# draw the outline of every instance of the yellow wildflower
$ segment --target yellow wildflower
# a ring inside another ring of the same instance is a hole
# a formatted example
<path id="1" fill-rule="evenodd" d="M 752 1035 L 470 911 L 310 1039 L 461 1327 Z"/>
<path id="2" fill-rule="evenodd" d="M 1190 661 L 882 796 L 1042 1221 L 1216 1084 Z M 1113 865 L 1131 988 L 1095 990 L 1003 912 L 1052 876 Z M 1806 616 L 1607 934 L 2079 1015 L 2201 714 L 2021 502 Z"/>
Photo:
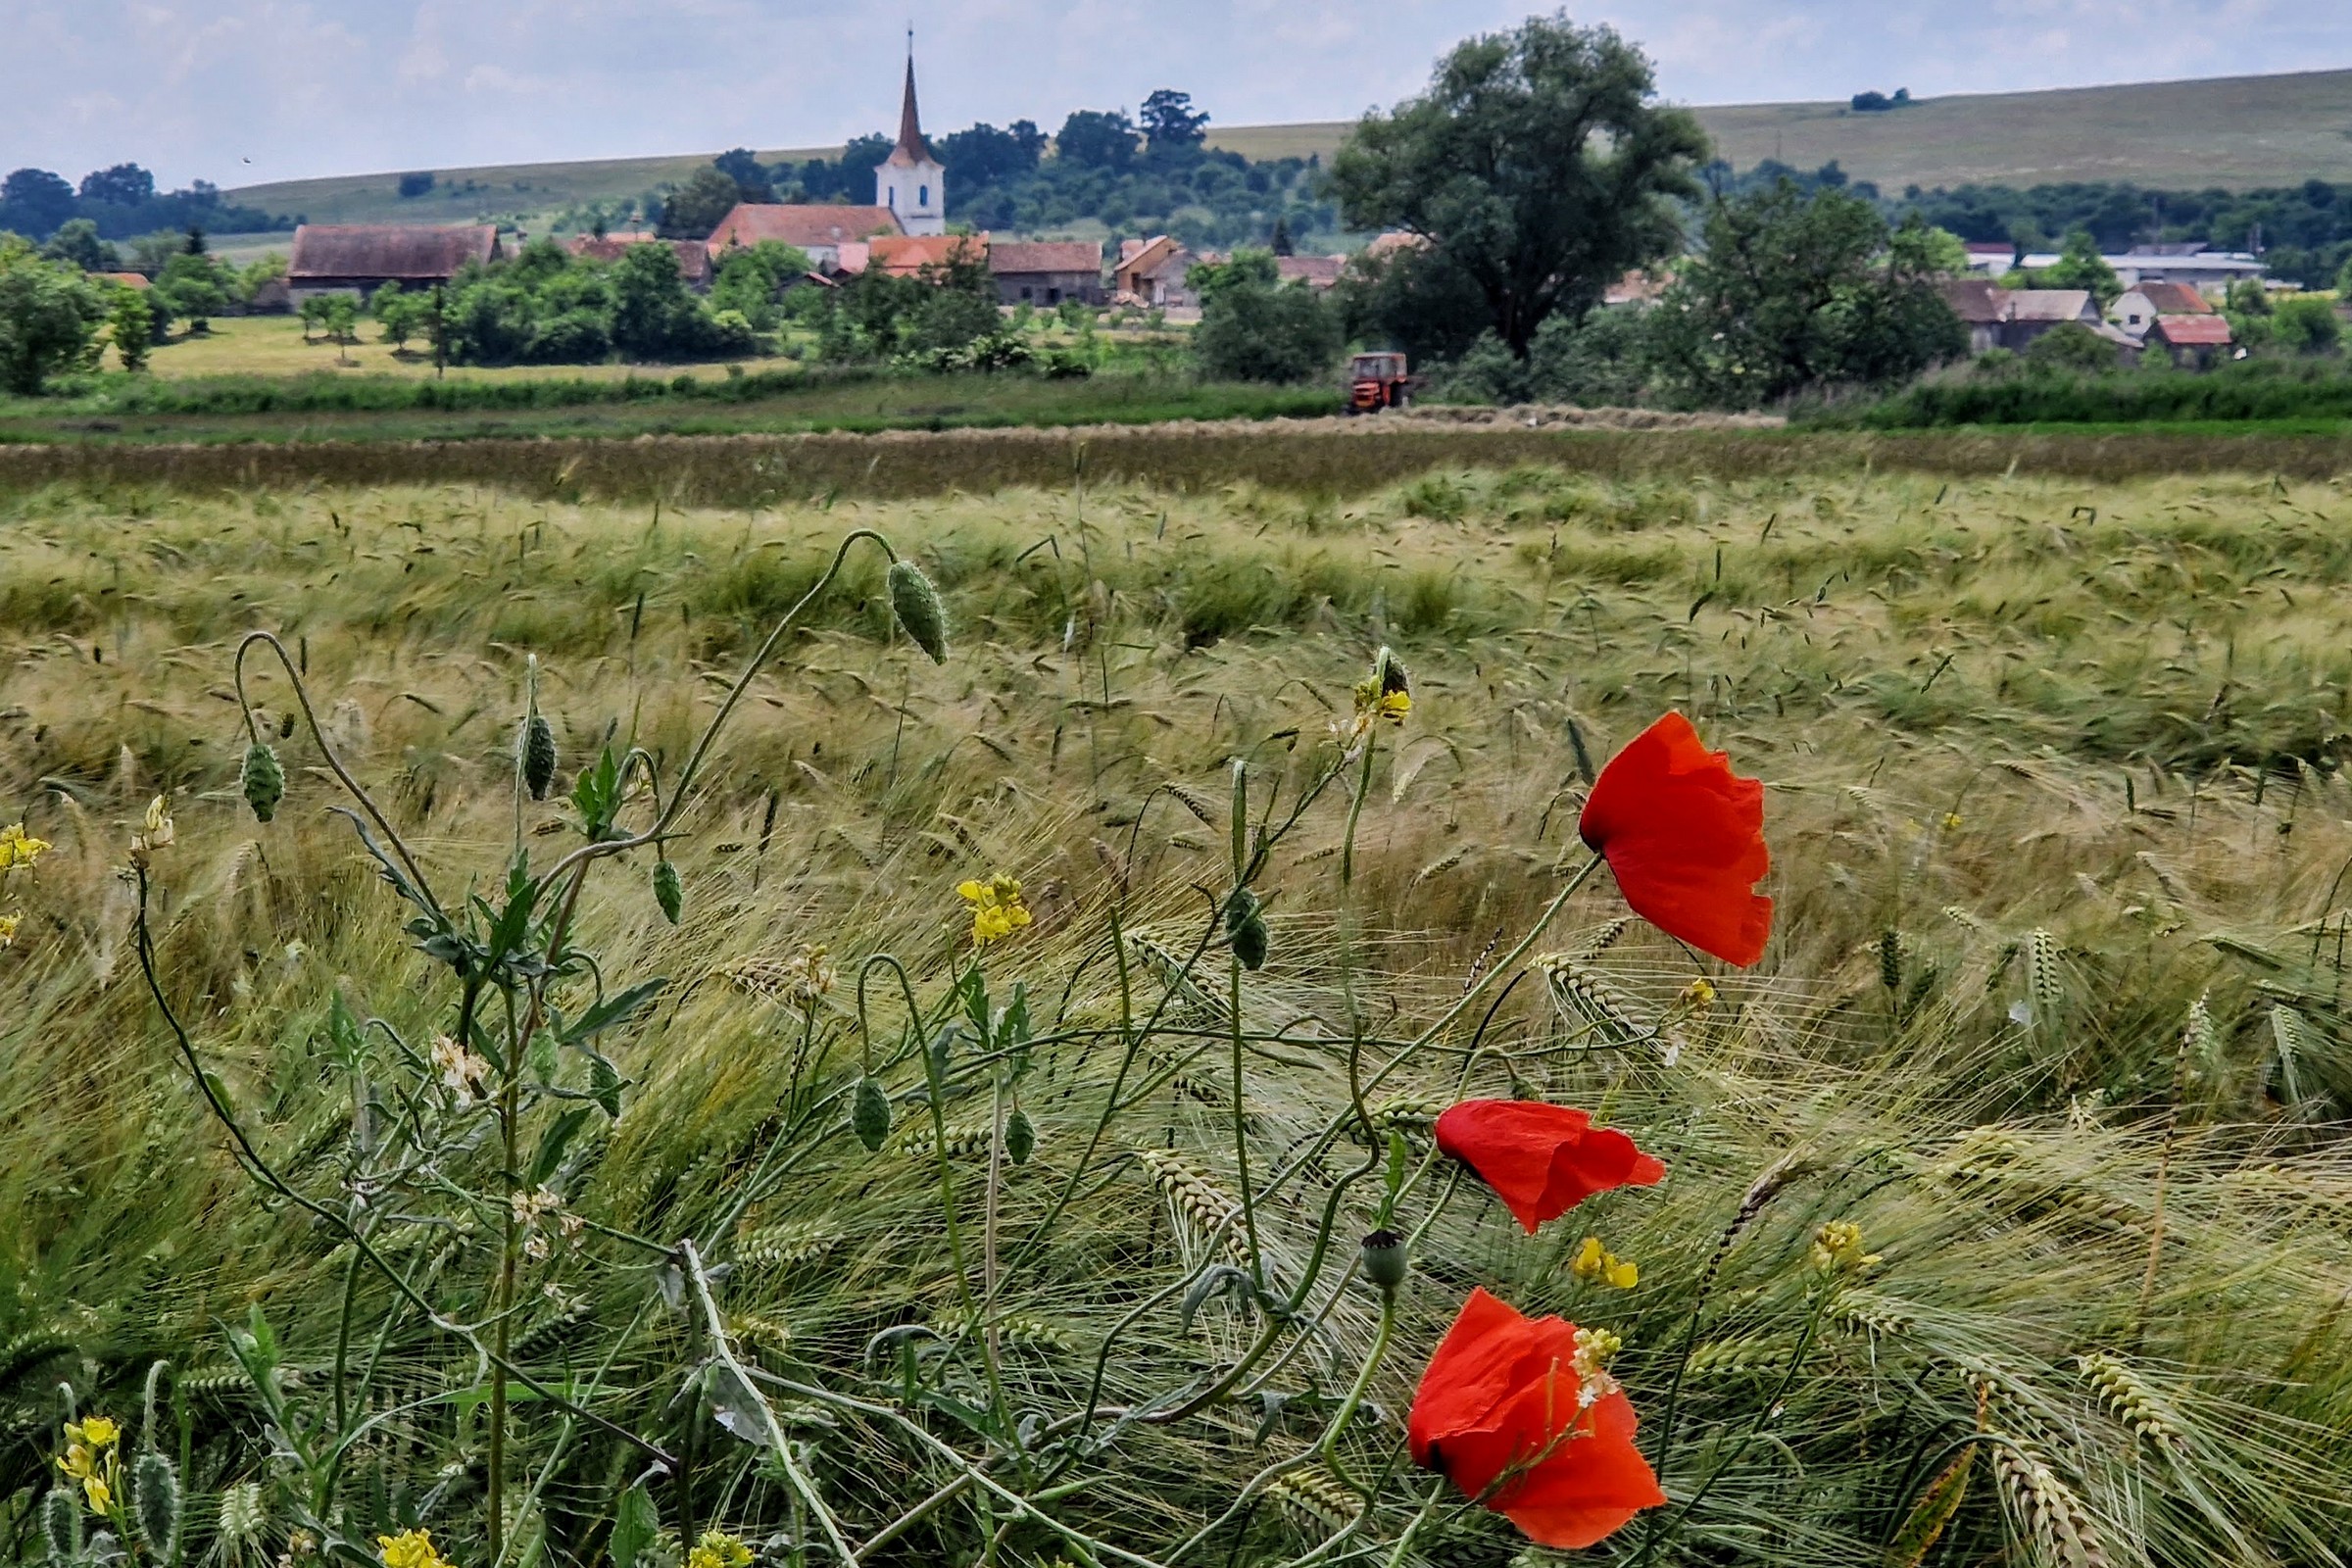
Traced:
<path id="1" fill-rule="evenodd" d="M 1575 1332 L 1572 1367 L 1579 1380 L 1579 1404 L 1587 1408 L 1619 1390 L 1620 1385 L 1607 1368 L 1609 1360 L 1624 1347 L 1621 1337 L 1606 1328 L 1580 1328 Z"/>
<path id="2" fill-rule="evenodd" d="M 428 1530 L 419 1529 L 404 1532 L 397 1536 L 378 1536 L 377 1543 L 380 1557 L 386 1568 L 453 1568 L 439 1554 L 431 1540 Z"/>
<path id="3" fill-rule="evenodd" d="M 1821 1273 L 1857 1272 L 1876 1265 L 1883 1260 L 1882 1255 L 1864 1252 L 1862 1232 L 1858 1225 L 1847 1221 L 1833 1221 L 1824 1224 L 1817 1231 L 1808 1254 L 1812 1267 Z"/>
<path id="4" fill-rule="evenodd" d="M 1941 820 L 1941 825 L 1945 831 L 1955 831 L 1962 827 L 1963 819 L 1959 813 L 1955 811 L 1945 813 Z"/>
<path id="5" fill-rule="evenodd" d="M 1717 1000 L 1717 990 L 1705 977 L 1693 978 L 1681 994 L 1680 1002 L 1693 1010 L 1705 1009 Z"/>
<path id="6" fill-rule="evenodd" d="M 1621 1259 L 1606 1250 L 1597 1236 L 1588 1236 L 1584 1240 L 1577 1256 L 1571 1261 L 1571 1271 L 1577 1278 L 1589 1282 L 1600 1280 L 1619 1290 L 1633 1289 L 1639 1282 L 1639 1268 L 1633 1261 Z"/>
<path id="7" fill-rule="evenodd" d="M 1032 924 L 1032 917 L 1024 903 L 1020 882 L 999 873 L 985 881 L 967 880 L 958 885 L 957 893 L 972 909 L 972 941 L 976 947 L 1010 935 L 1015 930 Z"/>
<path id="8" fill-rule="evenodd" d="M 92 1416 L 80 1424 L 80 1439 L 94 1448 L 103 1448 L 111 1446 L 119 1441 L 120 1431 L 117 1422 L 102 1416 Z"/>
<path id="9" fill-rule="evenodd" d="M 94 1474 L 94 1457 L 89 1448 L 79 1441 L 74 1439 L 74 1435 L 78 1429 L 69 1426 L 69 1446 L 65 1454 L 56 1461 L 61 1472 L 70 1479 L 80 1480 Z"/>
<path id="10" fill-rule="evenodd" d="M 0 949 L 12 946 L 21 921 L 21 915 L 13 914 L 0 915 Z"/>
<path id="11" fill-rule="evenodd" d="M 44 853 L 53 847 L 49 842 L 27 836 L 21 822 L 0 828 L 0 872 L 30 865 Z"/>
<path id="12" fill-rule="evenodd" d="M 754 1558 L 750 1548 L 738 1538 L 717 1530 L 710 1530 L 704 1533 L 688 1557 L 688 1568 L 748 1568 Z"/>
<path id="13" fill-rule="evenodd" d="M 87 1506 L 92 1513 L 104 1515 L 109 1512 L 112 1504 L 112 1490 L 104 1478 L 93 1475 L 83 1478 L 82 1485 Z"/>

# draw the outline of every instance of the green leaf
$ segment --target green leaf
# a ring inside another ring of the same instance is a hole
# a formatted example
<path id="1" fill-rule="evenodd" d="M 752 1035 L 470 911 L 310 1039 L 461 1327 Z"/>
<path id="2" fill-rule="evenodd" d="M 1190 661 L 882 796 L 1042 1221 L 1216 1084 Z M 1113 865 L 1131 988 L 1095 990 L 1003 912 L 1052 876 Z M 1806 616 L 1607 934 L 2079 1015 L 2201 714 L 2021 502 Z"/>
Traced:
<path id="1" fill-rule="evenodd" d="M 658 1508 L 646 1487 L 638 1482 L 622 1494 L 615 1510 L 609 1547 L 612 1568 L 650 1568 L 646 1555 L 661 1532 Z"/>
<path id="2" fill-rule="evenodd" d="M 582 1107 L 567 1110 L 551 1123 L 542 1136 L 528 1175 L 528 1184 L 534 1188 L 545 1185 L 560 1166 L 566 1148 L 588 1119 L 590 1112 Z"/>
<path id="3" fill-rule="evenodd" d="M 560 1037 L 564 1045 L 575 1045 L 622 1022 L 648 1004 L 667 984 L 666 977 L 656 977 L 650 980 L 604 998 L 585 1012 L 561 1030 Z"/>

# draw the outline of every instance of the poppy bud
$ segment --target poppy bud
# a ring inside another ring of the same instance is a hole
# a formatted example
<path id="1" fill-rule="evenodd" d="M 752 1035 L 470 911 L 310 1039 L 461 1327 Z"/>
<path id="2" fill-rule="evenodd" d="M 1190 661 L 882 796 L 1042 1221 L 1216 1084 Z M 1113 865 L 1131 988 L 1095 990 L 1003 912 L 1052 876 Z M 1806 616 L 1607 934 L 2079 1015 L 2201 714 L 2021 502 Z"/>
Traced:
<path id="1" fill-rule="evenodd" d="M 682 905 L 682 881 L 675 864 L 664 858 L 658 861 L 653 874 L 653 890 L 659 906 L 667 921 L 674 926 L 679 922 Z"/>
<path id="2" fill-rule="evenodd" d="M 944 664 L 947 658 L 946 616 L 938 592 L 925 574 L 910 562 L 894 562 L 886 575 L 894 615 L 910 638 L 937 663 Z"/>
<path id="3" fill-rule="evenodd" d="M 552 727 L 545 717 L 535 712 L 526 721 L 523 754 L 523 780 L 533 800 L 545 800 L 552 786 L 557 767 L 557 755 Z"/>
<path id="4" fill-rule="evenodd" d="M 1395 1232 L 1383 1229 L 1369 1234 L 1362 1239 L 1360 1255 L 1365 1276 L 1386 1295 L 1394 1294 L 1405 1280 L 1409 1266 L 1408 1249 L 1403 1239 Z"/>
<path id="5" fill-rule="evenodd" d="M 1036 1145 L 1036 1133 L 1033 1125 L 1023 1109 L 1017 1106 L 1012 1111 L 1006 1123 L 1004 1145 L 1006 1152 L 1015 1165 L 1025 1165 Z"/>
<path id="6" fill-rule="evenodd" d="M 854 1094 L 851 1123 L 853 1132 L 869 1152 L 878 1152 L 889 1133 L 892 1122 L 892 1109 L 888 1096 L 878 1080 L 869 1075 L 859 1081 Z"/>
<path id="7" fill-rule="evenodd" d="M 276 808 L 284 797 L 285 783 L 282 768 L 272 749 L 257 740 L 250 745 L 244 758 L 242 771 L 242 788 L 244 796 L 259 821 L 266 824 L 272 820 Z"/>
<path id="8" fill-rule="evenodd" d="M 1262 915 L 1260 902 L 1247 887 L 1235 890 L 1226 906 L 1225 923 L 1230 947 L 1243 968 L 1254 972 L 1262 968 L 1268 957 L 1270 934 Z"/>
<path id="9" fill-rule="evenodd" d="M 169 1564 L 178 1557 L 183 1510 L 183 1497 L 175 1466 L 160 1452 L 149 1451 L 139 1454 L 132 1465 L 132 1514 L 140 1536 L 159 1562 Z"/>

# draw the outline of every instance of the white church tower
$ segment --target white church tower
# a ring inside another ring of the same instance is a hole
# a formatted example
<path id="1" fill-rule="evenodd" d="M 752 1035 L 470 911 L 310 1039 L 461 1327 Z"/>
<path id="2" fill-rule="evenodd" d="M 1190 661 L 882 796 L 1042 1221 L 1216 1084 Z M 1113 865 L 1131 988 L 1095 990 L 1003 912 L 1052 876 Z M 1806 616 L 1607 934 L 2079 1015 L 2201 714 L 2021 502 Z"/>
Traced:
<path id="1" fill-rule="evenodd" d="M 891 209 L 907 235 L 940 235 L 946 232 L 943 166 L 933 157 L 920 128 L 910 36 L 899 140 L 887 160 L 876 168 L 877 189 L 876 204 Z"/>

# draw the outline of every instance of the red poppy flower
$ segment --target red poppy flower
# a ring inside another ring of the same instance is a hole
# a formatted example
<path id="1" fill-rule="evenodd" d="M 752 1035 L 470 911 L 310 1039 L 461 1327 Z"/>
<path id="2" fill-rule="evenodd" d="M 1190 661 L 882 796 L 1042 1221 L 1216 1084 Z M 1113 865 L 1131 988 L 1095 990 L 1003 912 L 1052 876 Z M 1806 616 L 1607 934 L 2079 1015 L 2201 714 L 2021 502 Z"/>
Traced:
<path id="1" fill-rule="evenodd" d="M 1617 754 L 1602 769 L 1582 814 L 1579 831 L 1586 844 L 1608 861 L 1627 903 L 1636 912 L 1673 937 L 1742 968 L 1761 958 L 1771 930 L 1772 900 L 1752 892 L 1771 864 L 1762 833 L 1762 784 L 1732 773 L 1726 753 L 1708 752 L 1686 717 L 1670 710 Z"/>
<path id="2" fill-rule="evenodd" d="M 1473 1291 L 1423 1375 L 1408 1420 L 1408 1441 L 1415 1463 L 1446 1475 L 1465 1495 L 1503 1514 L 1534 1542 L 1556 1548 L 1588 1548 L 1627 1523 L 1642 1509 L 1666 1502 L 1653 1472 L 1633 1442 L 1637 1418 L 1626 1396 L 1598 1373 L 1592 1400 L 1577 1368 L 1576 1327 L 1553 1315 L 1531 1320 L 1481 1289 Z"/>
<path id="3" fill-rule="evenodd" d="M 1439 1149 L 1468 1163 L 1504 1203 L 1529 1233 L 1594 1195 L 1625 1185 L 1654 1185 L 1666 1171 L 1658 1159 L 1639 1152 L 1630 1136 L 1613 1129 L 1593 1129 L 1586 1111 L 1532 1102 L 1486 1100 L 1458 1102 L 1439 1116 L 1435 1130 Z"/>

